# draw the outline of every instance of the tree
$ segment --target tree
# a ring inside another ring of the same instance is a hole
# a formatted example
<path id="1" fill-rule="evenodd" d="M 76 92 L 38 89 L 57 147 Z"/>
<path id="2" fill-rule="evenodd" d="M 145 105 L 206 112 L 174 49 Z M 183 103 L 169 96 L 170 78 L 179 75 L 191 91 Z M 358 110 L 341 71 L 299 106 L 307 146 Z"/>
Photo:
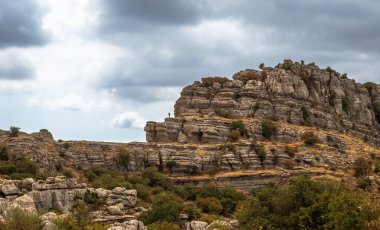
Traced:
<path id="1" fill-rule="evenodd" d="M 19 127 L 11 126 L 10 127 L 10 131 L 9 136 L 12 137 L 17 137 L 19 134 L 20 127 L 19 129 Z"/>
<path id="2" fill-rule="evenodd" d="M 130 153 L 125 149 L 124 148 L 120 148 L 119 150 L 118 148 L 118 152 L 116 157 L 116 161 L 118 166 L 124 168 L 128 171 L 129 171 L 129 166 L 131 159 Z"/>
<path id="3" fill-rule="evenodd" d="M 178 200 L 179 199 L 169 193 L 161 193 L 160 195 L 156 196 L 155 202 L 150 210 L 149 210 L 141 215 L 139 219 L 145 223 L 143 224 L 151 224 L 157 222 L 161 222 L 165 221 L 170 222 L 179 222 L 180 214 L 184 207 Z"/>
<path id="4" fill-rule="evenodd" d="M 261 123 L 262 130 L 263 134 L 263 137 L 268 140 L 270 140 L 271 136 L 275 134 L 277 130 L 276 125 L 270 120 L 263 120 Z"/>

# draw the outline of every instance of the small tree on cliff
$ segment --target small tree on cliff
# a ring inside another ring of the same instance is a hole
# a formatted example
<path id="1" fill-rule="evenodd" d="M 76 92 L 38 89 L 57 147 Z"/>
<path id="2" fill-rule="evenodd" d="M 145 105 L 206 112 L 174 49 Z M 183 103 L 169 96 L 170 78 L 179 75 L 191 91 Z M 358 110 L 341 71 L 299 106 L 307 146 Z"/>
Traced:
<path id="1" fill-rule="evenodd" d="M 124 169 L 125 168 L 128 172 L 129 170 L 129 166 L 131 158 L 130 154 L 126 149 L 122 148 L 121 147 L 118 151 L 116 158 L 116 162 L 118 166 L 119 167 Z"/>

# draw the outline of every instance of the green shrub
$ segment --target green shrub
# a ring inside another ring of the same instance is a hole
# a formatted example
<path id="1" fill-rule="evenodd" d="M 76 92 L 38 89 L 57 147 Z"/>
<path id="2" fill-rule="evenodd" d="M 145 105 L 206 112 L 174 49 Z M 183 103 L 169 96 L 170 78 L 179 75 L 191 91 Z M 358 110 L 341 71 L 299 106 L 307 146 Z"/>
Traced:
<path id="1" fill-rule="evenodd" d="M 21 180 L 27 178 L 34 178 L 37 176 L 32 174 L 26 173 L 16 173 L 18 172 L 10 174 L 10 179 L 15 180 Z"/>
<path id="2" fill-rule="evenodd" d="M 201 198 L 197 200 L 197 203 L 198 205 L 204 212 L 214 214 L 219 214 L 223 210 L 223 206 L 221 202 L 217 199 L 213 197 L 209 197 L 207 198 Z"/>
<path id="3" fill-rule="evenodd" d="M 85 223 L 85 225 L 81 224 L 78 223 L 76 219 L 72 216 L 67 216 L 63 218 L 58 218 L 54 220 L 53 221 L 53 222 L 56 226 L 56 230 L 104 230 L 108 229 L 108 227 L 103 225 L 90 222 Z"/>
<path id="4" fill-rule="evenodd" d="M 99 200 L 98 194 L 95 192 L 86 191 L 85 196 L 84 194 L 84 199 L 85 203 L 90 204 L 96 204 Z"/>
<path id="5" fill-rule="evenodd" d="M 123 187 L 129 189 L 131 189 L 133 186 L 129 183 L 124 175 L 122 175 L 114 173 L 109 173 L 111 174 L 102 174 L 99 176 L 97 176 L 91 180 L 90 181 L 89 185 L 92 187 L 97 188 L 103 188 L 111 190 L 116 187 Z"/>
<path id="6" fill-rule="evenodd" d="M 160 195 L 156 196 L 154 203 L 151 209 L 141 215 L 140 215 L 139 219 L 145 223 L 143 224 L 151 224 L 157 222 L 161 222 L 165 221 L 170 222 L 179 222 L 179 216 L 184 207 L 176 197 L 171 194 L 165 193 L 161 193 Z"/>
<path id="7" fill-rule="evenodd" d="M 160 186 L 167 189 L 171 189 L 172 185 L 173 187 L 171 180 L 162 174 L 158 172 L 155 168 L 150 167 L 145 169 L 141 172 L 141 176 L 149 181 L 148 185 L 151 186 Z"/>
<path id="8" fill-rule="evenodd" d="M 235 189 L 231 187 L 226 187 L 220 188 L 213 186 L 205 185 L 207 186 L 205 186 L 201 188 L 194 188 L 197 198 L 197 199 L 202 198 L 204 198 L 213 197 L 217 199 L 222 203 L 223 207 L 222 214 L 226 215 L 230 215 L 231 214 L 235 211 L 237 204 L 241 201 L 246 199 L 245 195 Z"/>
<path id="9" fill-rule="evenodd" d="M 360 157 L 356 159 L 354 163 L 354 174 L 356 177 L 363 176 L 367 175 L 371 168 L 371 162 L 368 160 L 362 157 Z"/>
<path id="10" fill-rule="evenodd" d="M 361 178 L 363 179 L 359 179 L 357 183 L 358 188 L 365 190 L 369 190 L 371 187 L 371 180 L 370 180 L 367 178 Z"/>
<path id="11" fill-rule="evenodd" d="M 305 144 L 311 146 L 316 144 L 320 142 L 320 141 L 317 135 L 312 131 L 305 131 L 307 132 L 303 133 L 301 137 Z"/>
<path id="12" fill-rule="evenodd" d="M 30 159 L 24 158 L 23 159 L 19 159 L 12 162 L 10 162 L 4 163 L 0 165 L 0 174 L 8 175 L 17 174 L 21 175 L 22 174 L 26 174 L 33 175 L 33 177 L 36 175 L 38 168 L 37 164 L 36 164 L 32 161 Z"/>
<path id="13" fill-rule="evenodd" d="M 182 198 L 186 200 L 195 201 L 197 197 L 197 189 L 195 189 L 191 186 L 189 185 L 186 185 L 182 186 L 176 187 L 176 191 L 175 189 L 176 194 L 180 196 Z"/>
<path id="14" fill-rule="evenodd" d="M 14 209 L 8 213 L 8 214 L 3 225 L 0 222 L 0 229 L 5 230 L 38 230 L 42 229 L 38 215 L 29 213 L 21 209 L 17 208 L 18 209 Z"/>
<path id="15" fill-rule="evenodd" d="M 166 165 L 166 166 L 169 170 L 170 173 L 172 173 L 173 168 L 177 166 L 177 162 L 173 160 L 169 160 L 171 161 L 167 161 L 165 165 Z"/>
<path id="16" fill-rule="evenodd" d="M 186 206 L 182 211 L 182 213 L 188 214 L 189 219 L 190 221 L 192 220 L 199 219 L 201 216 L 200 212 L 196 209 L 195 208 L 190 206 Z"/>
<path id="17" fill-rule="evenodd" d="M 256 153 L 258 156 L 260 160 L 262 166 L 264 166 L 264 163 L 266 159 L 267 153 L 263 145 L 255 143 L 253 143 L 251 147 Z"/>
<path id="18" fill-rule="evenodd" d="M 11 126 L 10 125 L 10 130 L 9 137 L 17 137 L 19 134 L 20 129 L 19 127 Z"/>
<path id="19" fill-rule="evenodd" d="M 143 184 L 137 184 L 133 187 L 137 190 L 137 194 L 138 198 L 139 198 L 146 202 L 151 202 L 152 200 L 152 191 L 151 187 L 148 186 Z"/>
<path id="20" fill-rule="evenodd" d="M 301 109 L 303 116 L 304 121 L 308 124 L 310 123 L 310 113 L 307 107 L 306 106 L 302 106 Z"/>
<path id="21" fill-rule="evenodd" d="M 268 140 L 270 140 L 271 136 L 275 134 L 276 134 L 277 129 L 275 124 L 270 120 L 263 120 L 261 123 L 262 130 L 264 138 Z"/>
<path id="22" fill-rule="evenodd" d="M 346 96 L 345 95 L 342 99 L 342 109 L 347 115 L 350 111 L 350 105 L 349 105 L 350 103 L 349 98 Z"/>
<path id="23" fill-rule="evenodd" d="M 91 220 L 90 209 L 87 204 L 83 201 L 76 201 L 73 206 L 72 215 L 77 224 L 80 228 L 81 229 L 86 229 L 87 226 L 91 224 Z"/>
<path id="24" fill-rule="evenodd" d="M 94 166 L 89 169 L 85 171 L 85 174 L 88 180 L 89 180 L 89 184 L 91 187 L 98 188 L 112 189 L 116 187 L 123 187 L 129 189 L 133 188 L 132 184 L 128 182 L 126 175 L 124 175 L 119 172 L 113 172 L 109 171 L 103 167 L 99 166 Z"/>
<path id="25" fill-rule="evenodd" d="M 9 160 L 9 156 L 8 149 L 6 145 L 2 145 L 0 149 L 0 161 L 7 161 Z"/>
<path id="26" fill-rule="evenodd" d="M 134 185 L 140 184 L 144 185 L 148 185 L 149 182 L 150 181 L 140 176 L 134 175 L 129 175 L 128 178 L 128 182 L 129 182 Z"/>
<path id="27" fill-rule="evenodd" d="M 159 222 L 151 224 L 147 226 L 148 230 L 179 230 L 181 229 L 179 225 L 175 223 L 165 222 L 167 221 L 161 221 L 163 222 Z"/>
<path id="28" fill-rule="evenodd" d="M 128 172 L 129 170 L 129 166 L 131 159 L 130 153 L 125 149 L 123 148 L 119 148 L 117 151 L 116 162 L 119 167 L 119 168 L 126 169 Z"/>
<path id="29" fill-rule="evenodd" d="M 329 180 L 312 180 L 306 177 L 294 178 L 287 184 L 279 186 L 272 185 L 255 189 L 252 192 L 252 197 L 249 201 L 241 203 L 235 215 L 239 221 L 241 229 L 346 229 L 356 229 L 354 230 L 366 229 L 367 223 L 378 219 L 380 215 L 379 202 L 374 198 L 359 191 L 354 190 L 340 182 Z"/>
<path id="30" fill-rule="evenodd" d="M 362 85 L 370 92 L 376 87 L 376 84 L 372 82 L 367 82 Z"/>
<path id="31" fill-rule="evenodd" d="M 240 134 L 240 136 L 244 136 L 246 132 L 244 122 L 241 120 L 236 120 L 232 122 L 230 126 L 230 130 L 238 130 Z"/>

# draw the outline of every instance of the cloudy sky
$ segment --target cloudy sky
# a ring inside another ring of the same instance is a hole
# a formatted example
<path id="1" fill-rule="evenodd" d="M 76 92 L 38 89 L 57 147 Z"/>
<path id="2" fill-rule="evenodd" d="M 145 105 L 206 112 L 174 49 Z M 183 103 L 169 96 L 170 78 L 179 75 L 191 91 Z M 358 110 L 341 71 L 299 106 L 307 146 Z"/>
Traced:
<path id="1" fill-rule="evenodd" d="M 24 132 L 35 132 L 42 128 L 50 129 L 56 139 L 126 141 L 142 141 L 146 138 L 143 130 L 146 120 L 162 121 L 173 108 L 181 88 L 204 76 L 231 76 L 240 69 L 255 68 L 262 62 L 269 66 L 275 65 L 286 58 L 315 62 L 322 67 L 331 66 L 339 72 L 346 73 L 359 82 L 371 81 L 380 83 L 380 1 L 374 0 L 355 1 L 351 0 L 264 0 L 79 0 L 0 0 L 0 94 L 1 110 L 0 129 L 8 129 L 11 125 L 20 127 Z"/>

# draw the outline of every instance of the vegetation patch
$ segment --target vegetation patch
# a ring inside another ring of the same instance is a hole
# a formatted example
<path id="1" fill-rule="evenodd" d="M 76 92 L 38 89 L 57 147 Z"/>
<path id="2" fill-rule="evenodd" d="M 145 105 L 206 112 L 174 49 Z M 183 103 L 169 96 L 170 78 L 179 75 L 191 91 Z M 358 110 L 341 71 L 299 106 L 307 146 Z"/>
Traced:
<path id="1" fill-rule="evenodd" d="M 277 133 L 277 128 L 275 124 L 270 120 L 263 120 L 261 123 L 262 130 L 263 136 L 265 139 L 270 140 L 271 136 Z"/>
<path id="2" fill-rule="evenodd" d="M 1 145 L 0 150 L 0 161 L 8 161 L 9 159 L 8 147 L 5 145 Z"/>
<path id="3" fill-rule="evenodd" d="M 10 126 L 9 138 L 10 137 L 17 137 L 19 134 L 20 128 L 15 126 Z"/>
<path id="4" fill-rule="evenodd" d="M 356 159 L 354 165 L 354 176 L 358 177 L 367 175 L 371 169 L 371 161 L 370 161 L 363 157 L 360 157 Z"/>
<path id="5" fill-rule="evenodd" d="M 273 185 L 252 190 L 252 198 L 245 202 L 241 203 L 235 215 L 239 220 L 241 229 L 300 229 L 300 225 L 304 229 L 368 229 L 369 224 L 379 226 L 379 220 L 380 212 L 378 202 L 375 198 L 358 191 L 354 191 L 342 183 L 336 181 L 324 180 L 311 180 L 305 176 L 300 178 L 292 179 L 289 184 L 277 187 Z"/>
<path id="6" fill-rule="evenodd" d="M 239 74 L 234 75 L 233 78 L 235 80 L 239 80 L 243 82 L 245 84 L 250 80 L 258 80 L 260 77 L 260 75 L 258 71 L 252 70 L 247 70 L 249 71 L 244 71 L 239 73 Z"/>
<path id="7" fill-rule="evenodd" d="M 127 169 L 125 170 L 129 171 L 129 165 L 131 160 L 131 156 L 129 152 L 124 148 L 119 148 L 117 151 L 116 162 L 119 168 L 123 169 Z"/>
<path id="8" fill-rule="evenodd" d="M 251 150 L 254 150 L 258 156 L 260 160 L 262 167 L 264 167 L 264 163 L 266 159 L 267 155 L 267 153 L 264 146 L 260 144 L 254 142 L 252 143 L 251 144 Z"/>
<path id="9" fill-rule="evenodd" d="M 229 140 L 233 142 L 238 141 L 240 137 L 246 136 L 246 131 L 245 126 L 242 120 L 236 120 L 231 123 L 230 128 Z"/>
<path id="10" fill-rule="evenodd" d="M 349 98 L 346 96 L 345 95 L 342 99 L 342 109 L 347 115 L 350 111 L 350 107 L 349 102 L 350 104 Z"/>
<path id="11" fill-rule="evenodd" d="M 311 146 L 316 144 L 320 142 L 319 138 L 318 137 L 314 132 L 310 130 L 311 131 L 307 131 L 302 134 L 301 138 L 304 142 L 306 145 Z"/>
<path id="12" fill-rule="evenodd" d="M 298 154 L 298 146 L 291 145 L 287 144 L 286 146 L 285 144 L 285 151 L 290 157 L 294 157 L 297 152 Z"/>
<path id="13" fill-rule="evenodd" d="M 302 106 L 301 109 L 303 117 L 303 121 L 304 120 L 306 124 L 310 124 L 310 114 L 309 110 L 306 106 Z"/>
<path id="14" fill-rule="evenodd" d="M 38 215 L 29 213 L 21 209 L 17 208 L 12 210 L 8 213 L 8 214 L 6 218 L 3 223 L 0 220 L 0 229 L 5 230 L 38 230 L 42 229 L 42 227 Z"/>
<path id="15" fill-rule="evenodd" d="M 0 163 L 0 174 L 6 175 L 10 176 L 11 179 L 22 179 L 30 177 L 35 178 L 37 177 L 38 165 L 31 160 L 27 158 L 20 158 L 22 159 L 17 159 L 13 161 L 8 161 Z"/>
<path id="16" fill-rule="evenodd" d="M 362 85 L 370 92 L 376 87 L 376 84 L 372 82 L 367 82 Z"/>
<path id="17" fill-rule="evenodd" d="M 231 80 L 225 77 L 205 77 L 201 79 L 202 83 L 202 85 L 208 87 L 213 86 L 214 83 L 218 83 L 222 85 L 227 82 L 230 82 Z"/>
<path id="18" fill-rule="evenodd" d="M 377 101 L 373 103 L 372 105 L 375 115 L 376 119 L 380 124 L 380 101 Z"/>

